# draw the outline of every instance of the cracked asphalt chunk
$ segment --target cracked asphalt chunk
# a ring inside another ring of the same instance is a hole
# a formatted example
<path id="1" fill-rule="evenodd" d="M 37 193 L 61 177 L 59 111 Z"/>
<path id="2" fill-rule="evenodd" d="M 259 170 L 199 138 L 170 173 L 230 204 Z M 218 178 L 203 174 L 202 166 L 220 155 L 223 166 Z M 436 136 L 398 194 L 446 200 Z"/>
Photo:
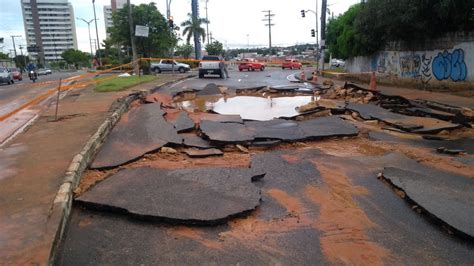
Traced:
<path id="1" fill-rule="evenodd" d="M 299 126 L 297 122 L 287 120 L 279 119 L 276 119 L 268 121 L 253 121 L 245 122 L 246 126 L 256 132 L 255 138 L 260 139 L 267 139 L 290 140 L 299 140 L 304 138 L 304 132 Z"/>
<path id="2" fill-rule="evenodd" d="M 356 127 L 349 123 L 343 120 L 336 116 L 332 116 L 330 117 L 325 117 L 298 122 L 299 125 L 304 133 L 305 139 L 311 139 L 327 137 L 334 137 L 357 136 L 359 131 Z"/>
<path id="3" fill-rule="evenodd" d="M 167 122 L 163 117 L 164 112 L 160 109 L 160 104 L 156 103 L 141 106 L 128 112 L 122 118 L 112 130 L 103 146 L 101 148 L 91 166 L 94 169 L 113 168 L 133 161 L 150 152 L 157 150 L 168 143 L 181 144 L 183 140 L 177 133 L 173 125 Z"/>
<path id="4" fill-rule="evenodd" d="M 251 169 L 225 168 L 211 168 L 183 169 L 171 171 L 147 167 L 123 170 L 103 181 L 81 196 L 75 201 L 86 208 L 125 214 L 141 219 L 176 224 L 209 225 L 222 224 L 234 217 L 242 216 L 254 210 L 260 203 L 261 198 L 260 189 L 252 183 L 253 179 L 262 177 L 262 173 Z"/>
<path id="5" fill-rule="evenodd" d="M 180 112 L 179 116 L 178 117 L 174 123 L 174 125 L 178 133 L 189 131 L 194 129 L 195 125 L 193 121 L 194 120 L 191 120 L 187 113 L 188 112 Z"/>
<path id="6" fill-rule="evenodd" d="M 378 106 L 370 104 L 349 103 L 346 108 L 349 110 L 357 112 L 365 120 L 376 119 L 405 131 L 417 133 L 436 133 L 445 130 L 455 129 L 460 127 L 460 125 L 428 117 L 422 117 L 408 116 L 395 113 Z"/>
<path id="7" fill-rule="evenodd" d="M 183 138 L 184 142 L 183 142 L 185 146 L 190 147 L 205 149 L 214 148 L 214 146 L 207 140 L 205 140 L 193 133 L 184 133 L 179 135 Z"/>
<path id="8" fill-rule="evenodd" d="M 424 209 L 430 214 L 449 225 L 455 229 L 471 237 L 474 237 L 474 193 L 474 182 L 472 178 L 451 174 L 445 172 L 427 173 L 414 172 L 392 167 L 386 167 L 383 172 L 383 177 L 396 187 L 404 191 L 409 198 Z"/>
<path id="9" fill-rule="evenodd" d="M 255 138 L 255 134 L 252 130 L 248 129 L 245 125 L 237 123 L 225 123 L 210 121 L 202 121 L 200 125 L 201 130 L 211 141 L 222 142 L 229 142 L 234 143 L 251 141 Z"/>

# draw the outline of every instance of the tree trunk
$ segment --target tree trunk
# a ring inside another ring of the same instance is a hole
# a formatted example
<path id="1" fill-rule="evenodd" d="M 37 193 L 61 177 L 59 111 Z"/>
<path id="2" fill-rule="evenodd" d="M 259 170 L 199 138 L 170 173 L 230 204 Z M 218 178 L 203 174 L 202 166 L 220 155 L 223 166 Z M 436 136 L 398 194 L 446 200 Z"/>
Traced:
<path id="1" fill-rule="evenodd" d="M 199 34 L 197 32 L 193 32 L 195 52 L 195 56 L 197 60 L 200 60 L 201 58 L 201 43 Z M 191 5 L 192 3 L 192 15 L 194 19 L 200 18 L 199 17 L 199 13 L 198 0 L 192 0 Z"/>

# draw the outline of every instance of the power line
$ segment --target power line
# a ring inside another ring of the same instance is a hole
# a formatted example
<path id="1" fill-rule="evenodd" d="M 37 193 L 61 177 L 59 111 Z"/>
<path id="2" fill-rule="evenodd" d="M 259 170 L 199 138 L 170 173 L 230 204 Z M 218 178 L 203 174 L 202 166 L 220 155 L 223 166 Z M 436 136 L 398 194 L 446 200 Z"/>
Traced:
<path id="1" fill-rule="evenodd" d="M 265 19 L 262 20 L 268 23 L 264 25 L 269 27 L 269 48 L 271 51 L 272 47 L 271 29 L 272 26 L 275 26 L 275 24 L 272 24 L 272 17 L 276 15 L 271 13 L 273 12 L 270 10 L 266 10 L 261 12 L 268 13 L 266 14 L 265 15 Z"/>

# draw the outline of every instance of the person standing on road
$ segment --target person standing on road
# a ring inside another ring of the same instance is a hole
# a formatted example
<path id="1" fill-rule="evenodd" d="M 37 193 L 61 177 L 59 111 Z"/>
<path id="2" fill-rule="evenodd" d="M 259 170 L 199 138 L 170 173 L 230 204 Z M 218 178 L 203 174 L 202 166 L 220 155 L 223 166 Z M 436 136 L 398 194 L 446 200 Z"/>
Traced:
<path id="1" fill-rule="evenodd" d="M 222 71 L 223 71 L 226 77 L 227 78 L 225 79 L 230 78 L 227 67 L 227 64 L 225 63 L 225 59 L 222 59 L 221 64 Z"/>

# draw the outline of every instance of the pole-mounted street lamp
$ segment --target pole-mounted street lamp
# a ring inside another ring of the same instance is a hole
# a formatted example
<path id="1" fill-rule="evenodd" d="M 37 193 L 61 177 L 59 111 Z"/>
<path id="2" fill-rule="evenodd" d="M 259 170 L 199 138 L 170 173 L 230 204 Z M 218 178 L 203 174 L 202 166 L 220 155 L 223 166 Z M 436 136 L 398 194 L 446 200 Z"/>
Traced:
<path id="1" fill-rule="evenodd" d="M 82 20 L 83 22 L 87 23 L 88 26 L 89 40 L 90 47 L 92 59 L 94 55 L 93 53 L 92 42 L 90 30 L 90 25 L 94 20 L 95 19 L 90 19 L 92 20 L 88 21 L 82 18 L 77 17 L 78 20 Z"/>

